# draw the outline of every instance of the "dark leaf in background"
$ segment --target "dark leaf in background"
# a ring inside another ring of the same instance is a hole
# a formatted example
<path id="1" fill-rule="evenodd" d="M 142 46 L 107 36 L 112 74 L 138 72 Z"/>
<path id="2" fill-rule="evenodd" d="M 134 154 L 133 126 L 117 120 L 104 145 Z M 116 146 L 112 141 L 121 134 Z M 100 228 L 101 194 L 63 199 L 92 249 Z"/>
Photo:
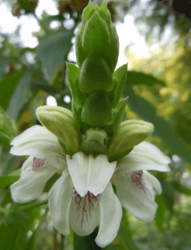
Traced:
<path id="1" fill-rule="evenodd" d="M 4 110 L 0 107 L 0 146 L 9 145 L 13 138 L 18 134 L 18 130 L 17 125 L 12 119 L 8 117 Z"/>
<path id="2" fill-rule="evenodd" d="M 40 104 L 41 101 L 46 99 L 48 96 L 48 94 L 44 94 L 44 95 L 37 96 L 37 97 L 33 99 L 32 107 L 31 112 L 32 120 L 35 125 L 37 119 L 36 114 L 36 110 Z"/>
<path id="3" fill-rule="evenodd" d="M 120 248 L 118 249 L 123 250 L 139 250 L 139 249 L 135 244 L 133 241 L 131 234 L 131 231 L 129 226 L 129 222 L 127 216 L 127 212 L 124 208 L 123 210 L 123 214 L 121 223 L 120 228 L 118 234 L 118 235 L 121 239 L 121 243 L 123 244 L 120 244 Z"/>
<path id="4" fill-rule="evenodd" d="M 173 208 L 175 200 L 175 191 L 171 184 L 165 181 L 161 181 L 162 189 L 162 195 L 164 198 L 164 200 L 168 209 L 171 211 L 169 212 L 173 212 Z"/>
<path id="5" fill-rule="evenodd" d="M 26 97 L 28 89 L 31 82 L 32 72 L 33 70 L 29 68 L 23 75 L 19 81 L 11 97 L 7 111 L 7 113 L 13 120 L 17 120 L 19 112 L 23 105 L 26 101 Z"/>
<path id="6" fill-rule="evenodd" d="M 171 182 L 171 184 L 176 191 L 182 194 L 189 195 L 190 197 L 191 193 L 191 189 L 190 188 L 183 185 L 176 181 L 172 181 L 174 182 Z"/>
<path id="7" fill-rule="evenodd" d="M 134 85 L 141 85 L 152 86 L 156 84 L 163 85 L 161 86 L 166 86 L 165 82 L 156 78 L 151 75 L 145 73 L 133 71 L 128 71 L 127 74 L 127 84 Z"/>
<path id="8" fill-rule="evenodd" d="M 6 67 L 10 59 L 7 57 L 0 57 L 0 81 L 1 81 L 5 73 Z"/>
<path id="9" fill-rule="evenodd" d="M 61 63 L 65 63 L 64 62 L 69 51 L 71 47 L 72 43 L 71 44 L 71 39 L 73 35 L 73 30 L 61 30 L 57 32 L 58 33 L 48 35 L 42 40 L 41 40 L 37 49 L 37 52 L 40 60 L 43 66 L 46 70 L 46 72 L 49 78 L 50 81 Z"/>
<path id="10" fill-rule="evenodd" d="M 22 72 L 20 71 L 15 71 L 5 76 L 0 82 L 0 106 L 5 110 L 6 110 L 9 104 L 10 99 L 13 92 L 19 80 L 22 75 Z"/>
<path id="11" fill-rule="evenodd" d="M 155 223 L 159 231 L 162 231 L 164 223 L 165 223 L 166 209 L 166 204 L 163 196 L 161 194 L 160 196 L 156 196 L 155 201 L 158 205 L 158 206 L 155 217 Z"/>
<path id="12" fill-rule="evenodd" d="M 8 224 L 12 224 L 13 226 L 13 224 L 22 223 L 24 221 L 29 220 L 29 217 L 27 216 L 26 215 L 14 202 L 13 204 L 11 204 L 7 211 L 7 213 L 6 220 Z"/>
<path id="13" fill-rule="evenodd" d="M 155 128 L 154 133 L 158 137 L 162 138 L 172 152 L 185 159 L 186 161 L 191 163 L 191 154 L 189 150 L 186 146 L 184 142 L 170 126 L 166 120 L 156 114 L 156 111 L 154 107 L 145 99 L 135 94 L 132 88 L 129 84 L 126 84 L 124 88 L 124 95 L 126 96 L 130 96 L 127 101 L 131 109 L 146 121 L 153 123 Z"/>
<path id="14" fill-rule="evenodd" d="M 59 90 L 55 87 L 44 82 L 37 81 L 35 82 L 31 82 L 31 85 L 30 85 L 32 89 L 39 90 L 43 90 L 47 92 L 48 94 L 53 95 L 58 94 L 59 92 Z"/>
<path id="15" fill-rule="evenodd" d="M 33 209 L 28 211 L 24 213 L 27 219 L 20 223 L 17 221 L 19 223 L 13 224 L 0 224 L 0 236 L 1 234 L 0 241 L 0 246 L 2 250 L 25 250 L 27 245 L 28 239 L 27 233 L 31 230 L 33 232 L 34 228 L 35 219 L 38 219 L 40 216 L 40 210 L 39 208 L 35 208 Z M 15 213 L 14 216 L 18 216 L 17 220 L 21 219 L 21 216 L 20 209 L 19 209 L 18 213 Z"/>
<path id="16" fill-rule="evenodd" d="M 87 236 L 82 237 L 77 235 L 74 232 L 74 250 L 80 250 L 78 249 L 89 250 L 101 250 L 101 248 L 100 247 L 96 245 L 95 240 L 95 239 L 97 235 L 98 230 L 96 229 L 95 228 L 94 232 Z"/>
<path id="17" fill-rule="evenodd" d="M 18 174 L 18 176 L 14 175 L 0 175 L 0 189 L 2 189 L 12 184 L 17 181 L 20 177 Z"/>

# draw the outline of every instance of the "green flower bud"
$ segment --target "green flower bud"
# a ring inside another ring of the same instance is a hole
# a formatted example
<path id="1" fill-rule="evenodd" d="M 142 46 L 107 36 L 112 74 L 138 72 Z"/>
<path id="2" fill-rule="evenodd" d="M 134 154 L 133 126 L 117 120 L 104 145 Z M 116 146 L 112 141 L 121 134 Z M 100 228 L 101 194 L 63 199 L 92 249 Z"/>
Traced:
<path id="1" fill-rule="evenodd" d="M 94 141 L 98 142 L 103 145 L 105 145 L 105 141 L 107 138 L 107 133 L 103 130 L 96 129 L 92 128 L 91 128 L 87 130 L 86 133 L 86 138 L 87 136 L 86 140 L 89 141 Z"/>
<path id="2" fill-rule="evenodd" d="M 107 138 L 107 133 L 103 130 L 95 129 L 91 128 L 86 131 L 86 137 L 84 141 L 83 141 L 81 146 L 81 150 L 87 154 L 92 154 L 95 156 L 101 154 L 107 154 L 107 148 L 105 144 L 105 142 Z"/>
<path id="3" fill-rule="evenodd" d="M 106 95 L 102 92 L 95 92 L 88 97 L 84 105 L 82 112 L 82 121 L 88 124 L 93 127 L 102 127 L 104 126 L 112 123 L 112 109 L 111 104 L 109 100 Z"/>
<path id="4" fill-rule="evenodd" d="M 73 117 L 72 112 L 62 107 L 46 106 L 42 106 L 38 108 L 37 107 L 36 113 L 39 120 L 44 127 L 45 127 L 57 137 L 65 146 L 65 153 L 71 155 L 79 151 L 81 138 L 79 133 L 75 125 L 75 123 Z"/>
<path id="5" fill-rule="evenodd" d="M 82 17 L 82 24 L 76 36 L 76 53 L 78 65 L 81 66 L 86 57 L 92 53 L 96 53 L 101 54 L 106 61 L 112 73 L 116 65 L 119 51 L 119 43 L 118 38 L 115 27 L 112 23 L 109 11 L 105 2 L 101 7 L 91 5 L 93 4 L 89 2 L 89 4 L 84 10 Z"/>
<path id="6" fill-rule="evenodd" d="M 82 46 L 86 55 L 88 55 L 93 52 L 102 53 L 100 54 L 105 54 L 106 49 L 107 50 L 110 43 L 110 35 L 109 28 L 107 24 L 103 18 L 101 17 L 97 11 L 95 11 L 95 12 L 89 19 L 84 26 L 84 31 L 82 37 Z"/>
<path id="7" fill-rule="evenodd" d="M 111 71 L 106 62 L 101 55 L 97 54 L 92 54 L 86 58 L 83 63 L 81 69 L 79 79 L 79 89 L 83 92 L 89 94 L 95 92 L 96 90 L 111 91 L 112 87 L 112 75 Z"/>
<path id="8" fill-rule="evenodd" d="M 152 124 L 144 121 L 134 120 L 129 120 L 121 123 L 117 133 L 113 136 L 109 142 L 108 153 L 108 157 L 110 161 L 115 161 L 123 157 L 129 153 L 133 147 L 145 140 L 153 131 L 154 128 Z"/>

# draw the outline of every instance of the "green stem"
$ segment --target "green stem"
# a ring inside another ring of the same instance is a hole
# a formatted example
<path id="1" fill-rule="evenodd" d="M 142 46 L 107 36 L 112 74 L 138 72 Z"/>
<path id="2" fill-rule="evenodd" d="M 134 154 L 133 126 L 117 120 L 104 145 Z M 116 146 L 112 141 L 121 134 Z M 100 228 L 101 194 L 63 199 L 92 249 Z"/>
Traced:
<path id="1" fill-rule="evenodd" d="M 26 205 L 21 207 L 22 210 L 32 209 L 36 207 L 43 206 L 41 205 L 46 205 L 48 202 L 48 200 L 44 200 L 46 201 L 42 201 L 31 204 Z"/>
<path id="2" fill-rule="evenodd" d="M 61 241 L 60 246 L 60 250 L 64 250 L 64 242 L 65 236 L 63 235 L 61 235 Z"/>
<path id="3" fill-rule="evenodd" d="M 50 31 L 43 22 L 39 19 L 35 13 L 33 13 L 33 15 L 38 22 L 41 28 L 45 30 L 44 31 L 47 33 L 45 34 L 50 34 Z"/>

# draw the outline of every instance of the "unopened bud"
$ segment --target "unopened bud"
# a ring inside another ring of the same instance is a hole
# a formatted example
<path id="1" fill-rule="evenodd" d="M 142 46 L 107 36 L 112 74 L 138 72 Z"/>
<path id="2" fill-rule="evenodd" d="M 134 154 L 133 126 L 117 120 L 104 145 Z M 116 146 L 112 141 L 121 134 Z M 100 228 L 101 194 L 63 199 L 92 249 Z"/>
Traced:
<path id="1" fill-rule="evenodd" d="M 67 153 L 69 154 L 73 154 L 79 151 L 80 143 L 80 135 L 76 127 L 73 117 L 72 112 L 62 107 L 46 106 L 40 106 L 36 111 L 37 116 L 42 125 L 55 135 L 56 135 L 59 140 L 65 145 Z"/>
<path id="2" fill-rule="evenodd" d="M 108 157 L 110 161 L 115 161 L 123 157 L 129 153 L 132 148 L 143 141 L 152 133 L 154 128 L 152 124 L 144 121 L 134 120 L 129 120 L 121 123 L 117 133 L 112 137 L 110 143 L 109 141 L 108 153 Z"/>

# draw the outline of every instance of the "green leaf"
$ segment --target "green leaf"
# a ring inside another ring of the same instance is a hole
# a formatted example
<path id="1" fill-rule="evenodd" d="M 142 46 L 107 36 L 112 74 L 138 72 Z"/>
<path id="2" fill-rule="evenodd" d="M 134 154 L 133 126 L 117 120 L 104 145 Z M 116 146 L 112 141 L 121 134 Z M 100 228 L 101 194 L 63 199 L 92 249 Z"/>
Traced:
<path id="1" fill-rule="evenodd" d="M 98 250 L 102 249 L 97 245 L 96 246 L 95 239 L 97 235 L 97 229 L 95 229 L 94 232 L 87 236 L 82 236 L 84 237 L 79 236 L 74 233 L 74 250 L 82 250 L 80 249 L 87 250 Z"/>
<path id="2" fill-rule="evenodd" d="M 78 84 L 78 80 L 80 73 L 80 69 L 75 65 L 71 63 L 66 63 L 67 69 L 66 73 L 67 75 L 67 81 L 69 82 L 70 90 L 72 94 L 73 100 L 77 106 L 83 106 L 86 98 L 86 94 L 85 94 L 81 91 L 80 90 Z"/>
<path id="3" fill-rule="evenodd" d="M 18 180 L 19 178 L 19 176 L 5 175 L 0 175 L 0 189 L 2 189 L 12 184 Z"/>
<path id="4" fill-rule="evenodd" d="M 121 122 L 122 122 L 125 111 L 126 101 L 127 103 L 127 98 L 123 98 L 125 99 L 121 99 L 118 104 L 116 108 L 113 113 L 113 118 L 114 116 L 113 123 L 113 129 L 114 133 L 117 133 L 119 127 Z"/>
<path id="5" fill-rule="evenodd" d="M 162 195 L 158 196 L 155 199 L 155 200 L 158 205 L 158 206 L 155 217 L 155 223 L 159 231 L 162 231 L 163 230 L 163 226 L 165 221 L 166 210 L 166 206 L 165 201 Z"/>
<path id="6" fill-rule="evenodd" d="M 60 64 L 60 63 L 64 63 L 65 60 L 67 55 L 70 50 L 72 43 L 71 44 L 71 39 L 73 35 L 73 30 L 61 30 L 57 32 L 58 33 L 48 35 L 42 40 L 41 40 L 37 49 L 37 52 L 40 60 L 43 66 L 46 70 L 46 72 L 50 80 L 51 80 L 54 75 Z"/>
<path id="7" fill-rule="evenodd" d="M 29 86 L 29 85 L 31 82 L 32 73 L 32 69 L 29 68 L 24 74 L 21 78 L 12 95 L 11 98 L 7 111 L 7 113 L 12 119 L 17 120 L 19 112 L 23 105 L 26 101 L 26 96 Z"/>
<path id="8" fill-rule="evenodd" d="M 25 250 L 27 245 L 28 239 L 27 234 L 29 231 L 30 229 L 33 233 L 34 230 L 35 220 L 40 218 L 40 209 L 38 208 L 36 208 L 29 211 L 25 212 L 25 214 L 29 219 L 24 221 L 21 223 L 11 224 L 13 225 L 0 224 L 0 235 L 4 237 L 0 237 L 0 243 L 1 249 L 6 250 Z"/>
<path id="9" fill-rule="evenodd" d="M 176 191 L 183 194 L 187 195 L 191 195 L 191 189 L 183 185 L 176 181 L 172 181 L 174 182 L 171 182 L 171 184 Z"/>
<path id="10" fill-rule="evenodd" d="M 0 106 L 5 110 L 7 109 L 12 93 L 18 82 L 22 74 L 22 72 L 18 71 L 13 71 L 13 72 L 5 76 L 4 77 L 0 82 Z"/>
<path id="11" fill-rule="evenodd" d="M 140 85 L 144 84 L 142 85 L 152 86 L 156 84 L 159 84 L 163 86 L 166 86 L 165 82 L 156 78 L 149 74 L 147 74 L 140 72 L 132 71 L 128 71 L 127 74 L 127 83 L 131 85 Z"/>
<path id="12" fill-rule="evenodd" d="M 4 110 L 0 107 L 0 146 L 5 145 L 9 145 L 12 140 L 18 133 L 18 129 L 16 124 L 13 120 L 8 117 Z"/>
<path id="13" fill-rule="evenodd" d="M 133 241 L 132 237 L 131 236 L 130 227 L 129 229 L 129 224 L 126 213 L 127 213 L 125 209 L 123 209 L 123 215 L 120 228 L 118 234 L 118 236 L 121 238 L 124 248 L 122 249 L 127 250 L 139 250 L 139 249 L 135 244 Z"/>
<path id="14" fill-rule="evenodd" d="M 10 224 L 15 224 L 20 223 L 26 220 L 30 220 L 29 219 L 23 211 L 14 203 L 12 204 L 11 204 L 7 212 L 6 221 Z"/>
<path id="15" fill-rule="evenodd" d="M 38 107 L 41 101 L 42 100 L 46 99 L 49 95 L 48 94 L 44 94 L 44 95 L 37 96 L 37 97 L 33 99 L 32 107 L 31 110 L 31 114 L 33 123 L 35 123 L 37 118 L 36 117 L 36 110 Z"/>
<path id="16" fill-rule="evenodd" d="M 118 103 L 121 97 L 121 95 L 123 91 L 124 86 L 126 82 L 127 70 L 127 64 L 126 64 L 122 66 L 115 71 L 113 75 L 113 78 L 117 81 L 117 85 L 115 89 L 115 101 L 114 105 L 116 106 Z"/>
<path id="17" fill-rule="evenodd" d="M 175 191 L 172 185 L 169 183 L 165 181 L 161 181 L 162 189 L 162 195 L 165 201 L 166 205 L 170 212 L 173 212 L 173 208 L 175 200 Z"/>
<path id="18" fill-rule="evenodd" d="M 5 70 L 8 63 L 10 59 L 11 58 L 5 57 L 0 57 L 0 81 L 2 79 L 5 73 Z"/>
<path id="19" fill-rule="evenodd" d="M 47 82 L 35 81 L 33 83 L 32 81 L 30 85 L 32 89 L 39 90 L 43 90 L 47 92 L 48 94 L 53 95 L 58 94 L 59 92 L 59 90 L 55 87 L 46 83 Z"/>
<path id="20" fill-rule="evenodd" d="M 135 112 L 142 118 L 146 121 L 151 122 L 154 126 L 155 127 L 154 134 L 159 137 L 162 138 L 169 148 L 173 153 L 178 155 L 186 160 L 186 161 L 191 163 L 191 155 L 189 150 L 184 142 L 170 126 L 167 121 L 165 121 L 162 117 L 158 116 L 154 107 L 148 101 L 141 97 L 135 94 L 133 90 L 129 84 L 126 84 L 124 88 L 124 95 L 126 96 L 130 96 L 127 101 L 131 109 Z"/>
<path id="21" fill-rule="evenodd" d="M 2 174 L 5 175 L 11 174 L 12 176 L 15 175 L 19 175 L 20 177 L 20 173 L 21 169 L 19 167 L 16 171 L 15 169 L 19 166 L 18 165 L 19 158 L 17 156 L 10 154 L 8 154 L 5 160 L 3 165 Z"/>

